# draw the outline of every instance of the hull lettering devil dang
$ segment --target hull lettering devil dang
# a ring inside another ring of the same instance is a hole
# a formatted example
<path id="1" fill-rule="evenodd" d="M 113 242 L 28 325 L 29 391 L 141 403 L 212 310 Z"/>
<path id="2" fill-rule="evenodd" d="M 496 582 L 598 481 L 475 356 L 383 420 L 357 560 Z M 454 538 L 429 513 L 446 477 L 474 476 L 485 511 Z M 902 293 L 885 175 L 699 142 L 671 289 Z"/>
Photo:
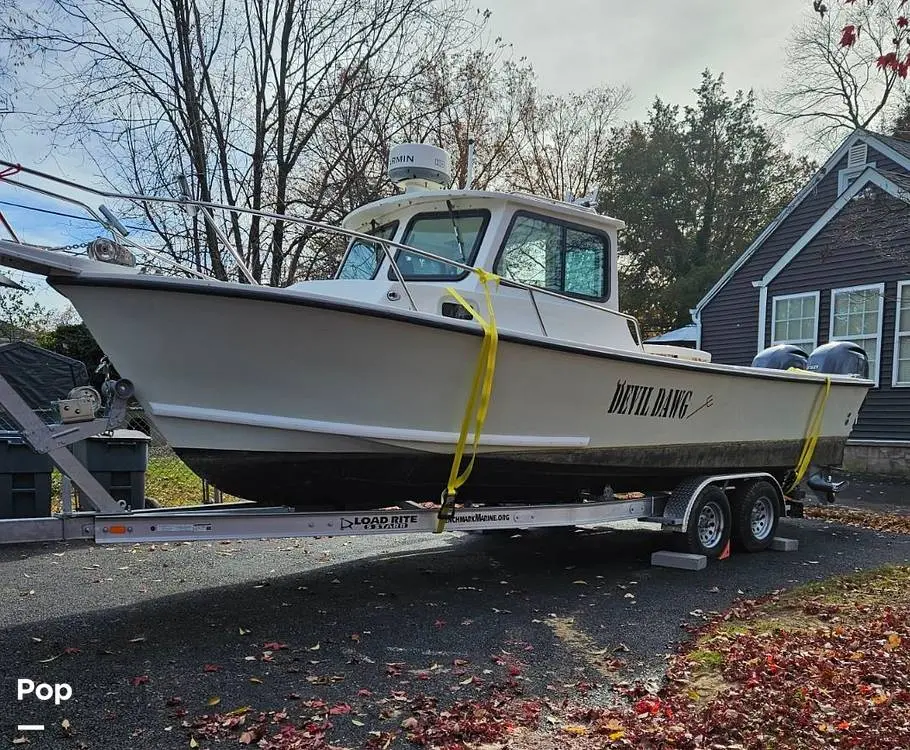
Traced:
<path id="1" fill-rule="evenodd" d="M 693 391 L 688 389 L 649 386 L 630 383 L 621 379 L 617 384 L 607 414 L 611 414 L 683 420 L 704 408 L 712 405 L 714 399 L 709 396 L 705 403 L 690 413 Z"/>

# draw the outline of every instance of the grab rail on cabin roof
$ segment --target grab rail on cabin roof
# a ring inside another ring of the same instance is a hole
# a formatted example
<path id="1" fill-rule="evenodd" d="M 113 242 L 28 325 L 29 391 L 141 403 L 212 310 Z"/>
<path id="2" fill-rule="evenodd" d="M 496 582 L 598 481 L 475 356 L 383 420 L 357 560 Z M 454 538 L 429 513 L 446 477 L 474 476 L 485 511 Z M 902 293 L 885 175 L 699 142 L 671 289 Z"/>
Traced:
<path id="1" fill-rule="evenodd" d="M 171 205 L 183 208 L 194 207 L 202 211 L 206 220 L 212 227 L 220 243 L 224 245 L 252 284 L 258 284 L 240 254 L 214 221 L 211 210 L 238 213 L 303 225 L 366 242 L 372 245 L 379 244 L 406 296 L 412 311 L 419 311 L 405 279 L 390 248 L 401 250 L 470 272 L 475 271 L 476 267 L 408 245 L 346 228 L 296 216 L 185 198 L 180 199 L 112 192 L 85 186 L 41 171 L 0 160 L 0 165 L 87 193 L 110 199 L 126 200 L 136 203 Z M 197 277 L 213 279 L 210 275 L 197 271 L 165 254 L 139 243 L 115 227 L 116 219 L 103 207 L 100 212 L 74 197 L 5 177 L 3 181 L 16 187 L 50 197 L 81 207 L 96 221 L 114 235 L 118 241 L 170 264 L 179 270 Z M 527 290 L 544 335 L 549 336 L 539 310 L 535 294 L 541 294 L 600 311 L 626 320 L 638 346 L 642 344 L 639 324 L 634 316 L 552 290 L 500 277 L 500 285 Z"/>

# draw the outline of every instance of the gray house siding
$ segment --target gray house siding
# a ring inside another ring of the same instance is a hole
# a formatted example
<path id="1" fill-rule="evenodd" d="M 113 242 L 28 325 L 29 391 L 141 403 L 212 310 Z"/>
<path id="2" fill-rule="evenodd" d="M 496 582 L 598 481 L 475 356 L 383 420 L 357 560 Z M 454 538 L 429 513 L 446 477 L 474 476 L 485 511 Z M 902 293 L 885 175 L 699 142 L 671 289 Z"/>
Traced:
<path id="1" fill-rule="evenodd" d="M 817 339 L 819 344 L 828 342 L 830 334 L 831 295 L 832 289 L 885 283 L 878 376 L 878 387 L 868 394 L 851 437 L 855 439 L 892 440 L 910 440 L 910 388 L 892 388 L 892 380 L 898 282 L 910 280 L 910 207 L 888 196 L 889 209 L 881 213 L 874 232 L 884 247 L 872 247 L 856 242 L 858 224 L 849 206 L 811 241 L 769 285 L 765 337 L 766 344 L 770 344 L 773 298 L 781 295 L 819 291 L 819 320 Z M 882 251 L 893 247 L 901 251 L 887 258 Z M 845 224 L 853 230 L 845 233 Z"/>
<path id="2" fill-rule="evenodd" d="M 714 362 L 748 366 L 757 352 L 758 344 L 759 291 L 751 285 L 753 281 L 758 281 L 825 212 L 836 201 L 838 194 L 839 171 L 846 167 L 846 155 L 822 177 L 802 202 L 780 224 L 751 257 L 701 310 L 701 348 L 711 353 Z M 874 149 L 874 144 L 869 144 L 867 161 L 875 164 L 878 171 L 907 173 L 905 169 Z"/>
<path id="3" fill-rule="evenodd" d="M 839 166 L 820 180 L 811 192 L 765 241 L 755 253 L 701 311 L 701 349 L 711 353 L 713 361 L 737 365 L 749 365 L 757 352 L 759 305 L 759 292 L 751 283 L 760 279 L 830 206 L 837 196 Z"/>

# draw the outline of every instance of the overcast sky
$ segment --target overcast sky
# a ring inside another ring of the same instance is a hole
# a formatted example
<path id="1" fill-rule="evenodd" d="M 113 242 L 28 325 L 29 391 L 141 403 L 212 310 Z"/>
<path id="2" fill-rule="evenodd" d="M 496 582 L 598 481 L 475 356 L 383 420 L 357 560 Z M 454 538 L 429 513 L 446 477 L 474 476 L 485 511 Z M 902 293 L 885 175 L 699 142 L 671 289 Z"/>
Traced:
<path id="1" fill-rule="evenodd" d="M 535 68 L 542 89 L 562 93 L 603 84 L 626 84 L 635 96 L 627 116 L 642 117 L 657 94 L 670 103 L 688 104 L 705 68 L 724 73 L 729 91 L 755 89 L 757 93 L 777 86 L 785 60 L 784 47 L 791 29 L 811 12 L 811 0 L 768 0 L 758 3 L 741 0 L 487 0 L 473 0 L 478 6 L 491 9 L 491 30 L 513 44 L 516 56 L 526 56 Z"/>

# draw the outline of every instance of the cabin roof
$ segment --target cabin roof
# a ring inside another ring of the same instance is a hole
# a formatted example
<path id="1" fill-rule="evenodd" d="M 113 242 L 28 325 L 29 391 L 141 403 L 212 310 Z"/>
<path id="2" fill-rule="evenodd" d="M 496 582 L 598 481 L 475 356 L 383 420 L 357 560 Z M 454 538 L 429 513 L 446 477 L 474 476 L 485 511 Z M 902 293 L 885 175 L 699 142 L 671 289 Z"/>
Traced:
<path id="1" fill-rule="evenodd" d="M 516 208 L 546 214 L 566 221 L 602 229 L 622 229 L 626 224 L 618 219 L 597 213 L 593 209 L 570 203 L 524 193 L 474 190 L 429 190 L 402 193 L 369 203 L 349 213 L 342 222 L 343 227 L 354 230 L 382 217 L 409 207 L 426 206 L 428 210 L 444 209 L 447 201 L 460 208 L 488 208 L 492 211 L 505 208 Z"/>

